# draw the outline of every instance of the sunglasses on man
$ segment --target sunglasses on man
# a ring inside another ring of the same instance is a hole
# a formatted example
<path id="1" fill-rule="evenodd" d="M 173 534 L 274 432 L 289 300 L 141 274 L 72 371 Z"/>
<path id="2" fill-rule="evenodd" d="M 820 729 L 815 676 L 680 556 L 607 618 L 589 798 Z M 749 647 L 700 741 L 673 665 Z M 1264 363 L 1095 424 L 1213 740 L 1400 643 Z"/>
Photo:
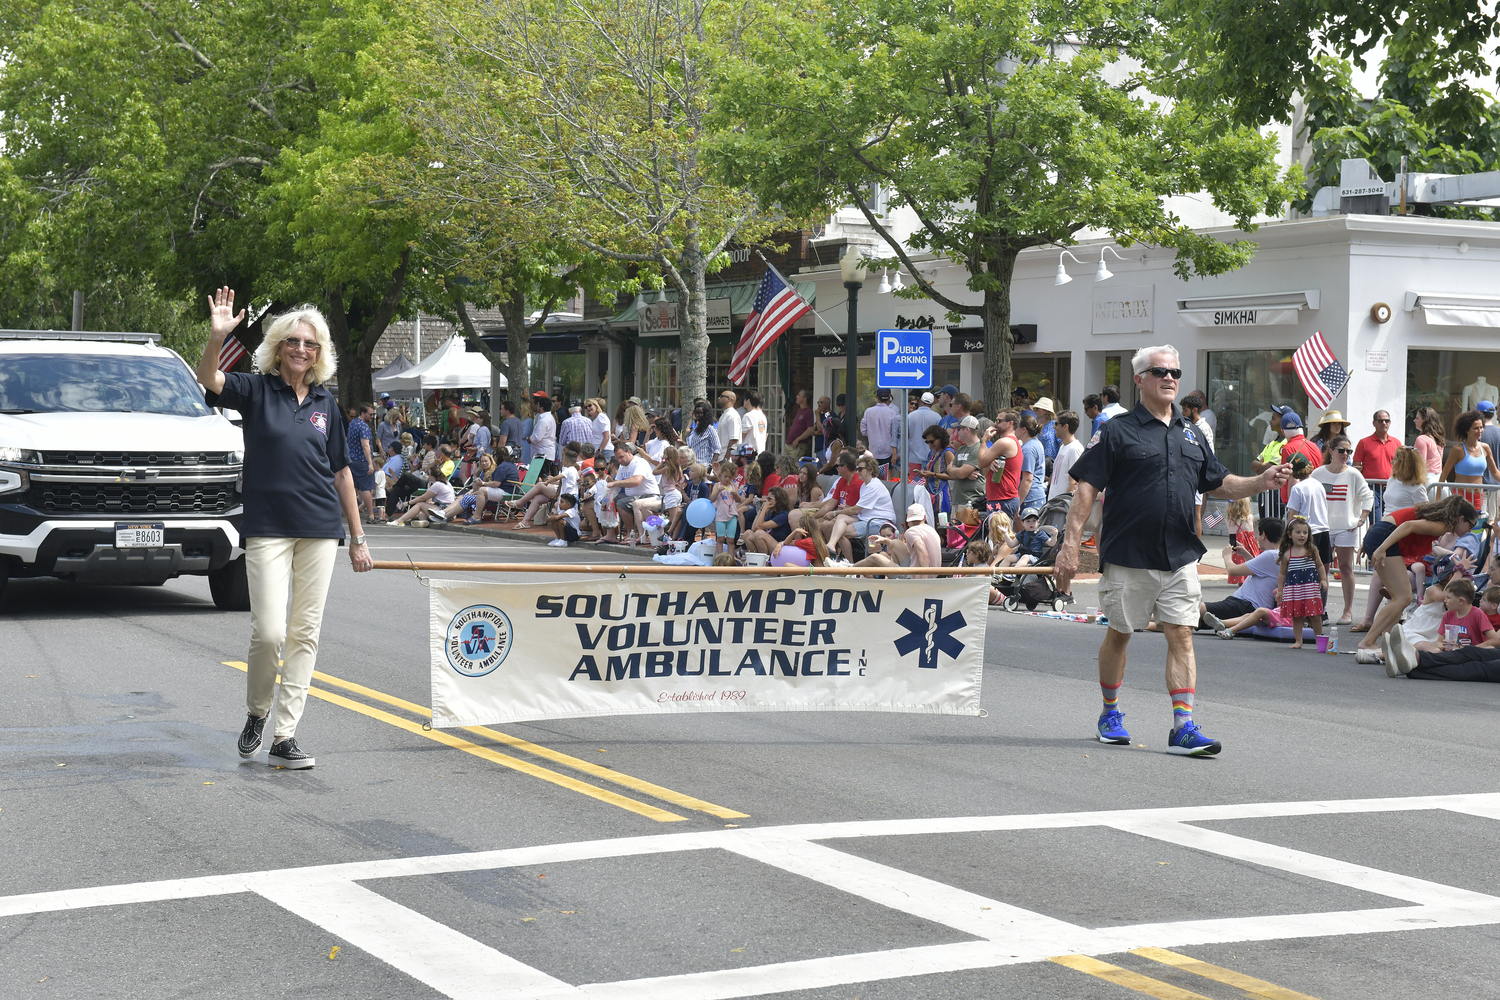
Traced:
<path id="1" fill-rule="evenodd" d="M 1153 366 L 1144 370 L 1143 374 L 1149 374 L 1159 379 L 1170 378 L 1175 381 L 1180 379 L 1182 375 L 1182 369 L 1178 368 L 1169 368 L 1157 366 Z"/>

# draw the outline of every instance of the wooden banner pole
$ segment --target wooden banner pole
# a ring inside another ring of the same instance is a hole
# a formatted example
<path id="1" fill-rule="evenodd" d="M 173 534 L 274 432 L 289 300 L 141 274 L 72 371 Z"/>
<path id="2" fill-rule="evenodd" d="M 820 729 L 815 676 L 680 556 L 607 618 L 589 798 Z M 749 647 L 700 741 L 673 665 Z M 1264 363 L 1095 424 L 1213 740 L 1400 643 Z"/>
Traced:
<path id="1" fill-rule="evenodd" d="M 630 565 L 425 562 L 378 560 L 373 563 L 373 568 L 382 570 L 468 572 L 551 573 L 619 575 L 663 575 L 842 576 L 883 576 L 888 577 L 929 576 L 1052 575 L 1052 567 L 833 567 L 711 567 L 650 564 Z"/>

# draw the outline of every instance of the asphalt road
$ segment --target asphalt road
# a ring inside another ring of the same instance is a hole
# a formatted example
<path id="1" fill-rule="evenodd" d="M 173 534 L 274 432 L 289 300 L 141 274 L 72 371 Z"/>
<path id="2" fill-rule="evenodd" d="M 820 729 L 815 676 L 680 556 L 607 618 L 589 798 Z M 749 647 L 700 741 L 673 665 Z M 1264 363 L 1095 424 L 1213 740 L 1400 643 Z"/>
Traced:
<path id="1" fill-rule="evenodd" d="M 1218 759 L 1183 759 L 1162 752 L 1172 712 L 1162 684 L 1162 639 L 1136 635 L 1121 706 L 1139 746 L 1108 748 L 1090 739 L 1100 704 L 1093 663 L 1102 627 L 991 611 L 981 718 L 819 713 L 606 718 L 503 726 L 509 743 L 460 733 L 488 756 L 435 740 L 401 702 L 428 705 L 426 593 L 409 573 L 352 574 L 341 560 L 324 623 L 319 682 L 297 736 L 320 766 L 292 773 L 235 754 L 244 694 L 248 615 L 215 611 L 201 579 L 140 588 L 78 588 L 51 581 L 13 581 L 0 632 L 0 997 L 684 997 L 854 998 L 1296 996 L 1345 997 L 1495 996 L 1500 915 L 1500 738 L 1493 727 L 1500 691 L 1488 686 L 1388 680 L 1379 668 L 1260 641 L 1199 636 L 1198 721 L 1227 748 Z M 373 529 L 376 558 L 512 561 L 595 559 L 576 553 L 436 531 Z M 604 788 L 640 810 L 583 791 Z"/>

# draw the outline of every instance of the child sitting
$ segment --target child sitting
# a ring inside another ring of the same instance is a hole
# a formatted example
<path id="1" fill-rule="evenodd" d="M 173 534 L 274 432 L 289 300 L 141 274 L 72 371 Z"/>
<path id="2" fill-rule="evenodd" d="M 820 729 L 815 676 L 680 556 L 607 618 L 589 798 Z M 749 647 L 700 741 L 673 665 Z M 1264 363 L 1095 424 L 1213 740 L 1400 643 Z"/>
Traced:
<path id="1" fill-rule="evenodd" d="M 578 497 L 572 493 L 563 493 L 557 498 L 556 510 L 547 516 L 547 522 L 556 537 L 547 545 L 557 547 L 564 547 L 580 539 L 580 517 L 578 509 L 579 503 Z"/>
<path id="2" fill-rule="evenodd" d="M 1496 629 L 1485 612 L 1474 607 L 1475 589 L 1472 581 L 1461 577 L 1455 577 L 1447 583 L 1445 602 L 1446 612 L 1442 619 L 1438 642 L 1421 641 L 1414 644 L 1417 651 L 1444 652 L 1482 643 L 1489 643 L 1497 638 Z"/>
<path id="3" fill-rule="evenodd" d="M 1039 511 L 1035 508 L 1027 508 L 1021 515 L 1021 530 L 1016 535 L 1016 550 L 1013 565 L 1022 566 L 1039 561 L 1056 539 L 1058 533 L 1055 527 L 1039 527 Z"/>
<path id="4" fill-rule="evenodd" d="M 1484 612 L 1489 619 L 1493 627 L 1500 631 L 1500 585 L 1491 585 L 1485 589 L 1480 598 L 1479 605 L 1480 610 Z"/>

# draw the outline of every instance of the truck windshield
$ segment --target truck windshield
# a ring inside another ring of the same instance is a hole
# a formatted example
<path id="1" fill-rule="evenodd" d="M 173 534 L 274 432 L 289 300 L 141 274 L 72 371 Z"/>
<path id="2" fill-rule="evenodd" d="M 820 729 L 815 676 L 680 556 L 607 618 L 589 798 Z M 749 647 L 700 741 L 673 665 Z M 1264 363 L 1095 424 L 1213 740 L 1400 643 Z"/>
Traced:
<path id="1" fill-rule="evenodd" d="M 6 356 L 0 367 L 0 412 L 143 412 L 187 416 L 208 416 L 211 412 L 204 403 L 202 391 L 186 367 L 175 358 L 115 356 L 21 354 Z"/>

